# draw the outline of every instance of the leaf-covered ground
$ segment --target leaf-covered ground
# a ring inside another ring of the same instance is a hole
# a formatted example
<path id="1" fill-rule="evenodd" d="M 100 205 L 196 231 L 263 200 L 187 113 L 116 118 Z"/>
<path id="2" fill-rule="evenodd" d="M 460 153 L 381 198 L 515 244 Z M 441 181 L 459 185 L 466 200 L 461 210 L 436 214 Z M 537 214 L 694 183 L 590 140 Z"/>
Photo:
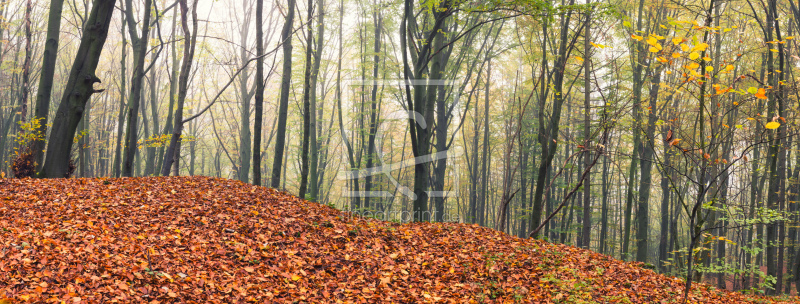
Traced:
<path id="1" fill-rule="evenodd" d="M 165 178 L 13 180 L 0 179 L 0 302 L 107 302 L 144 303 L 148 302 L 225 303 L 241 302 L 274 303 L 298 302 L 317 303 L 352 302 L 422 303 L 426 302 L 563 303 L 680 303 L 683 282 L 588 250 L 514 237 L 475 225 L 430 223 L 418 224 L 399 224 L 354 218 L 340 211 L 268 189 L 234 181 L 200 177 Z M 770 302 L 766 299 L 699 286 L 691 293 L 693 303 L 727 303 Z"/>

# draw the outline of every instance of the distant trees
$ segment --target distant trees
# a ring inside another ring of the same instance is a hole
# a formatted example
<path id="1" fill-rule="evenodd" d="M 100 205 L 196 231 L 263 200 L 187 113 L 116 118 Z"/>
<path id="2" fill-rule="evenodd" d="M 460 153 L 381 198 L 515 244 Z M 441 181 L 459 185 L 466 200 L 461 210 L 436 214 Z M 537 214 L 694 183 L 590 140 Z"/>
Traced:
<path id="1" fill-rule="evenodd" d="M 265 10 L 263 0 L 203 1 L 124 0 L 116 9 L 113 1 L 70 2 L 52 1 L 47 9 L 31 0 L 0 0 L 0 157 L 5 175 L 21 150 L 30 146 L 41 177 L 62 177 L 73 169 L 81 177 L 203 174 L 266 185 L 367 216 L 398 221 L 455 221 L 495 228 L 506 233 L 574 245 L 624 259 L 653 264 L 659 272 L 736 289 L 757 289 L 776 294 L 797 288 L 800 260 L 800 208 L 796 207 L 800 158 L 797 121 L 797 35 L 799 10 L 796 1 L 607 2 L 603 1 L 528 2 L 376 1 L 285 1 Z M 36 90 L 36 106 L 27 94 Z"/>

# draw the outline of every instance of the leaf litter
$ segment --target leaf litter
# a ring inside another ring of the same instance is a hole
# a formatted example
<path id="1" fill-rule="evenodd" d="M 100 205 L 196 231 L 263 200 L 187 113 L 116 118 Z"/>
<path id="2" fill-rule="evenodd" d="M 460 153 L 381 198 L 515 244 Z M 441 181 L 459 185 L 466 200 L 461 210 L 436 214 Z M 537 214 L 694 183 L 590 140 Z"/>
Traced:
<path id="1" fill-rule="evenodd" d="M 365 219 L 271 189 L 253 186 L 237 181 L 204 177 L 152 177 L 112 179 L 0 179 L 0 303 L 33 302 L 99 303 L 104 302 L 135 303 L 229 303 L 238 302 L 275 303 L 682 303 L 683 280 L 642 268 L 642 264 L 618 261 L 608 256 L 575 247 L 519 238 L 480 226 L 454 223 L 417 223 L 403 224 Z M 772 303 L 775 299 L 719 290 L 705 284 L 696 284 L 690 295 L 690 303 Z"/>

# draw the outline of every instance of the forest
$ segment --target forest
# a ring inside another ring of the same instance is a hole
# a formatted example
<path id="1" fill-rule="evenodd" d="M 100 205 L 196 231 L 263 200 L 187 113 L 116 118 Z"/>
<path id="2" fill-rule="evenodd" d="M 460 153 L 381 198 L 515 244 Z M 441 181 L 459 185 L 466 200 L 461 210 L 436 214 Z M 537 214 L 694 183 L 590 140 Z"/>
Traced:
<path id="1" fill-rule="evenodd" d="M 315 0 L 301 1 L 225 0 L 0 0 L 0 178 L 43 179 L 121 178 L 205 176 L 272 188 L 358 217 L 397 223 L 421 222 L 473 224 L 522 238 L 577 247 L 684 279 L 686 300 L 693 283 L 770 297 L 800 293 L 800 94 L 794 70 L 800 71 L 800 0 L 559 0 Z M 12 217 L 0 208 L 0 224 Z"/>

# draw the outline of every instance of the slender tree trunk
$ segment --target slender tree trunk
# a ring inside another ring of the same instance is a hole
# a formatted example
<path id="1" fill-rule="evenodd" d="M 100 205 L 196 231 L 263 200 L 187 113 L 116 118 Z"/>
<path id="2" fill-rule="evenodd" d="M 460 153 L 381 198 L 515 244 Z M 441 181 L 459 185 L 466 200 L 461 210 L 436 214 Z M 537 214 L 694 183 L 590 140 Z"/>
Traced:
<path id="1" fill-rule="evenodd" d="M 767 198 L 767 208 L 771 210 L 777 210 L 781 199 L 779 196 L 781 174 L 778 160 L 782 151 L 780 148 L 783 135 L 784 125 L 773 131 L 769 131 L 769 140 L 771 144 L 768 155 L 769 175 L 769 188 Z M 773 222 L 766 225 L 766 238 L 767 246 L 766 250 L 767 274 L 774 277 L 778 277 L 777 260 L 777 249 L 774 244 L 777 240 L 778 233 L 777 224 Z M 775 22 L 777 18 L 777 12 L 775 9 L 775 0 L 767 0 L 767 7 L 765 37 L 766 41 L 772 41 Z M 768 117 L 773 117 L 781 114 L 778 108 L 782 108 L 782 103 L 780 99 L 772 90 L 768 90 Z M 767 51 L 767 67 L 768 83 L 774 87 L 778 88 L 778 79 L 775 74 L 774 59 L 773 52 Z M 770 294 L 776 294 L 777 288 L 766 291 Z M 780 287 L 777 283 L 775 287 Z"/>
<path id="2" fill-rule="evenodd" d="M 561 114 L 564 101 L 563 87 L 568 53 L 568 41 L 569 26 L 572 12 L 566 12 L 561 14 L 561 30 L 559 34 L 559 39 L 558 56 L 555 62 L 552 87 L 554 91 L 554 99 L 548 127 L 545 127 L 544 115 L 544 111 L 540 111 L 539 132 L 538 140 L 543 149 L 542 158 L 537 177 L 537 188 L 534 197 L 534 208 L 530 224 L 533 231 L 539 233 L 533 229 L 539 226 L 542 219 L 542 207 L 544 200 L 544 192 L 547 182 L 546 178 L 551 170 L 552 162 L 558 147 L 558 136 L 560 125 Z M 546 96 L 547 90 L 543 88 L 549 85 L 543 85 L 542 93 L 540 96 L 540 103 L 543 103 Z M 569 5 L 574 4 L 574 0 L 570 0 Z M 537 237 L 537 235 L 532 235 L 529 237 Z M 545 37 L 547 37 L 545 29 Z"/>
<path id="3" fill-rule="evenodd" d="M 54 76 L 56 67 L 56 62 L 59 43 L 60 29 L 63 6 L 63 0 L 51 0 L 49 7 L 48 25 L 42 62 L 41 73 L 37 93 L 37 97 L 34 115 L 34 119 L 40 120 L 37 131 L 42 136 L 41 140 L 37 140 L 33 142 L 32 150 L 36 164 L 37 171 L 41 170 L 44 158 L 45 136 L 47 136 L 47 126 L 50 107 Z"/>
<path id="4" fill-rule="evenodd" d="M 591 64 L 591 49 L 590 45 L 591 35 L 591 11 L 588 11 L 587 20 L 585 27 L 584 44 L 584 103 L 584 146 L 588 148 L 591 129 L 590 127 L 591 115 L 591 85 L 590 78 L 591 72 L 590 68 Z M 591 221 L 592 217 L 591 198 L 591 170 L 588 170 L 583 188 L 582 229 L 578 245 L 583 248 L 589 249 L 591 244 Z M 583 153 L 584 163 L 584 168 L 590 168 L 592 161 L 592 154 L 589 150 Z M 590 0 L 587 0 L 587 4 L 590 4 Z"/>
<path id="5" fill-rule="evenodd" d="M 272 188 L 279 189 L 281 182 L 281 172 L 284 164 L 283 163 L 285 144 L 288 106 L 288 102 L 291 86 L 292 62 L 292 34 L 295 6 L 295 0 L 288 0 L 286 19 L 281 35 L 283 42 L 283 51 L 284 55 L 283 64 L 283 71 L 281 83 L 281 90 L 278 108 L 278 122 L 272 171 L 270 183 Z"/>
<path id="6" fill-rule="evenodd" d="M 238 180 L 248 184 L 249 178 L 252 147 L 251 142 L 250 115 L 251 106 L 250 102 L 252 95 L 248 86 L 248 81 L 250 77 L 249 68 L 246 64 L 242 69 L 239 75 L 239 93 L 241 99 L 240 112 L 239 156 L 239 161 Z M 240 28 L 240 44 L 239 48 L 240 52 L 239 57 L 240 63 L 243 64 L 250 59 L 250 51 L 247 46 L 249 42 L 250 16 L 249 10 L 253 7 L 248 5 L 248 0 L 242 0 L 242 4 L 243 12 L 246 12 Z"/>
<path id="7" fill-rule="evenodd" d="M 28 98 L 30 90 L 30 83 L 32 48 L 31 16 L 32 8 L 32 0 L 27 0 L 26 5 L 24 21 L 25 33 L 25 56 L 22 71 L 22 87 L 20 91 L 21 95 L 20 100 L 20 122 L 24 124 L 27 120 L 28 106 Z"/>
<path id="8" fill-rule="evenodd" d="M 649 245 L 648 239 L 649 229 L 649 201 L 652 182 L 651 168 L 652 169 L 655 140 L 655 133 L 656 123 L 658 118 L 654 112 L 657 106 L 657 102 L 661 79 L 661 70 L 657 68 L 652 76 L 649 101 L 648 119 L 645 132 L 645 142 L 642 146 L 641 153 L 641 178 L 639 186 L 639 194 L 637 212 L 637 255 L 636 260 L 642 262 L 647 262 Z"/>
<path id="9" fill-rule="evenodd" d="M 317 82 L 320 67 L 324 36 L 324 30 L 325 0 L 319 0 L 318 5 L 318 16 L 316 44 L 314 52 L 310 83 L 309 126 L 310 135 L 309 142 L 310 155 L 309 156 L 309 194 L 308 196 L 311 201 L 317 201 L 319 197 L 319 177 L 318 173 L 319 157 L 319 153 L 317 127 Z"/>
<path id="10" fill-rule="evenodd" d="M 491 159 L 489 156 L 490 137 L 489 122 L 490 98 L 489 99 L 490 91 L 492 59 L 489 57 L 487 65 L 488 66 L 487 71 L 485 84 L 484 117 L 483 128 L 484 126 L 483 139 L 483 150 L 481 164 L 481 194 L 478 206 L 478 224 L 485 227 L 487 223 L 485 216 L 487 207 L 486 201 L 488 190 L 488 166 Z"/>
<path id="11" fill-rule="evenodd" d="M 171 39 L 170 45 L 171 57 L 171 65 L 169 83 L 170 81 L 169 92 L 169 105 L 167 113 L 167 119 L 164 125 L 163 135 L 171 134 L 174 126 L 173 117 L 175 105 L 179 74 L 179 62 L 177 52 L 176 40 L 177 40 L 176 32 L 178 16 L 176 12 L 173 16 Z M 163 167 L 164 157 L 166 146 L 162 142 L 157 155 L 159 172 Z"/>
<path id="12" fill-rule="evenodd" d="M 309 169 L 310 128 L 312 115 L 310 105 L 310 90 L 311 72 L 313 63 L 312 59 L 313 41 L 313 32 L 310 26 L 307 29 L 305 67 L 303 93 L 303 133 L 300 160 L 301 158 L 301 179 L 299 187 L 299 197 L 305 199 L 307 192 Z M 313 0 L 308 0 L 307 7 L 307 19 L 310 23 L 313 16 Z"/>
<path id="13" fill-rule="evenodd" d="M 598 252 L 602 254 L 606 254 L 608 230 L 609 212 L 609 173 L 609 160 L 606 155 L 603 159 L 602 189 L 601 222 L 601 228 L 599 236 Z"/>
<path id="14" fill-rule="evenodd" d="M 147 153 L 145 176 L 150 176 L 155 175 L 160 167 L 156 168 L 156 144 L 155 140 L 160 137 L 159 130 L 159 121 L 160 119 L 158 113 L 158 94 L 156 69 L 151 69 L 149 84 L 151 118 L 153 122 L 152 136 L 145 141 Z M 151 62 L 155 62 L 158 58 L 159 52 L 152 52 L 151 58 Z M 147 116 L 145 111 L 143 117 Z"/>
<path id="15" fill-rule="evenodd" d="M 194 0 L 192 7 L 192 28 L 190 31 L 188 23 L 189 16 L 187 0 L 178 0 L 181 12 L 181 26 L 184 36 L 184 51 L 178 83 L 178 91 L 177 106 L 174 117 L 175 117 L 173 131 L 169 146 L 165 153 L 163 164 L 161 171 L 161 175 L 168 176 L 172 167 L 173 175 L 178 175 L 179 171 L 178 164 L 180 153 L 181 138 L 184 121 L 183 116 L 184 103 L 187 97 L 189 77 L 191 73 L 192 64 L 195 51 L 197 32 L 197 0 Z"/>
<path id="16" fill-rule="evenodd" d="M 141 37 L 136 34 L 136 26 L 133 11 L 132 0 L 126 0 L 127 11 L 125 12 L 129 33 L 134 51 L 134 64 L 133 75 L 131 81 L 131 91 L 128 106 L 126 139 L 123 156 L 123 161 L 122 176 L 128 177 L 133 176 L 134 159 L 138 149 L 138 115 L 143 84 L 145 56 L 149 42 L 149 27 L 151 15 L 152 0 L 145 0 L 145 4 L 143 9 L 144 17 L 142 22 Z"/>
<path id="17" fill-rule="evenodd" d="M 254 132 L 252 157 L 253 171 L 253 185 L 261 185 L 261 142 L 263 118 L 264 82 L 264 62 L 263 57 L 264 53 L 263 38 L 263 0 L 256 0 L 256 55 L 257 57 L 255 81 L 256 83 L 255 102 Z"/>
<path id="18" fill-rule="evenodd" d="M 120 34 L 122 38 L 122 44 L 120 64 L 121 64 L 120 79 L 120 89 L 119 93 L 120 97 L 119 105 L 119 109 L 116 138 L 115 152 L 113 168 L 114 172 L 114 177 L 121 177 L 122 150 L 123 150 L 122 142 L 125 119 L 125 111 L 127 107 L 126 97 L 127 92 L 126 87 L 127 72 L 126 74 L 127 58 L 127 38 L 125 29 L 126 25 L 126 17 L 124 13 L 122 16 L 122 23 L 120 29 Z"/>
<path id="19" fill-rule="evenodd" d="M 371 96 L 369 106 L 369 117 L 367 139 L 366 168 L 373 168 L 376 146 L 375 148 L 375 138 L 377 130 L 378 118 L 378 80 L 377 82 L 380 56 L 382 17 L 378 11 L 373 11 L 374 39 L 373 52 L 374 52 L 372 65 L 373 65 Z M 372 175 L 365 176 L 364 188 L 366 192 L 371 191 L 373 186 Z M 364 196 L 364 203 L 368 208 L 370 205 L 370 195 Z M 376 6 L 375 10 L 379 9 Z"/>

